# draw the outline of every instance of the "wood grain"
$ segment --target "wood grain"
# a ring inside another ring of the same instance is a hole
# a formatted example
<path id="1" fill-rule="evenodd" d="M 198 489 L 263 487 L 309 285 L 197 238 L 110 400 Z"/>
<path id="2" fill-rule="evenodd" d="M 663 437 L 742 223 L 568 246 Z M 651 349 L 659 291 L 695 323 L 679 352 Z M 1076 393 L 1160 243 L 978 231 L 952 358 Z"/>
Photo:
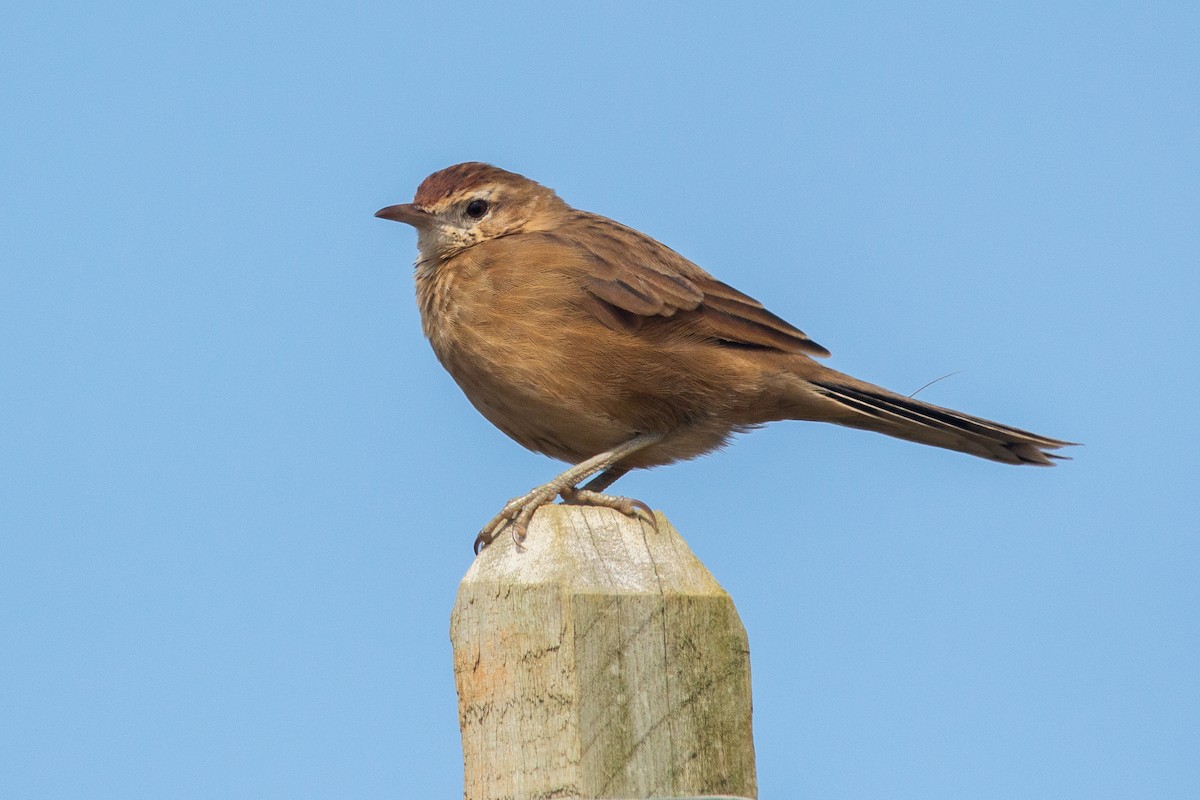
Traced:
<path id="1" fill-rule="evenodd" d="M 468 800 L 532 800 L 536 798 L 668 798 L 686 795 L 756 797 L 748 643 L 732 601 L 665 518 L 658 516 L 658 529 L 609 509 L 555 505 L 541 508 L 532 521 L 522 550 L 504 535 L 476 559 L 461 584 L 450 624 L 464 753 L 464 797 Z"/>

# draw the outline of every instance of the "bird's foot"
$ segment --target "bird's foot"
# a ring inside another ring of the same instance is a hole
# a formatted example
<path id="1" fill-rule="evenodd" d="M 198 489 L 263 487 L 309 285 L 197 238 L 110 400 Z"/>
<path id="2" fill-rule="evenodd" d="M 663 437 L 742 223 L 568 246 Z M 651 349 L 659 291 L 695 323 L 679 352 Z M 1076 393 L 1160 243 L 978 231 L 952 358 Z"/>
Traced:
<path id="1" fill-rule="evenodd" d="M 507 526 L 518 549 L 522 548 L 528 525 L 537 509 L 544 505 L 551 503 L 560 492 L 560 487 L 552 482 L 535 488 L 523 495 L 511 499 L 502 508 L 484 527 L 475 539 L 474 550 L 477 554 L 494 541 L 503 529 Z"/>
<path id="2" fill-rule="evenodd" d="M 640 518 L 648 522 L 657 531 L 657 519 L 648 505 L 640 500 L 627 497 L 607 494 L 582 488 L 569 487 L 559 492 L 565 504 L 612 508 L 627 516 Z"/>
<path id="3" fill-rule="evenodd" d="M 630 516 L 644 516 L 657 526 L 648 505 L 628 498 L 600 494 L 598 490 L 605 488 L 627 471 L 624 467 L 613 466 L 630 454 L 663 440 L 663 433 L 641 433 L 609 450 L 585 460 L 571 467 L 546 484 L 536 487 L 524 495 L 511 499 L 481 531 L 473 544 L 476 555 L 491 543 L 507 525 L 518 549 L 522 547 L 528 525 L 537 509 L 551 502 L 560 495 L 569 502 L 615 508 Z M 576 489 L 578 483 L 598 474 L 603 473 L 587 485 L 593 488 Z"/>
<path id="4" fill-rule="evenodd" d="M 522 548 L 530 521 L 539 508 L 552 502 L 556 496 L 561 496 L 566 504 L 612 508 L 628 516 L 644 519 L 657 531 L 657 520 L 649 506 L 640 500 L 568 486 L 562 487 L 555 482 L 551 482 L 510 500 L 492 520 L 487 523 L 475 539 L 474 550 L 477 554 L 494 541 L 507 526 L 518 550 Z"/>

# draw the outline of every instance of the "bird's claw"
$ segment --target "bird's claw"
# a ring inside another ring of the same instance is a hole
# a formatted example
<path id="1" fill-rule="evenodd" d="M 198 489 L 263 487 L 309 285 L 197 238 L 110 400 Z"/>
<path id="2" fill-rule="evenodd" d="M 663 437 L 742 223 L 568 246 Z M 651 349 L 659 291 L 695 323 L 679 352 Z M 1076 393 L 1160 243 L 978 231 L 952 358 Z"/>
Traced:
<path id="1" fill-rule="evenodd" d="M 640 518 L 647 522 L 657 531 L 657 520 L 651 508 L 645 503 L 637 499 L 570 487 L 559 492 L 565 503 L 570 504 L 612 508 L 627 516 Z"/>
<path id="2" fill-rule="evenodd" d="M 507 526 L 517 548 L 522 550 L 528 525 L 537 509 L 553 500 L 557 493 L 552 487 L 545 486 L 534 489 L 524 495 L 509 500 L 497 515 L 490 520 L 476 537 L 473 548 L 476 555 L 495 540 L 502 530 Z"/>

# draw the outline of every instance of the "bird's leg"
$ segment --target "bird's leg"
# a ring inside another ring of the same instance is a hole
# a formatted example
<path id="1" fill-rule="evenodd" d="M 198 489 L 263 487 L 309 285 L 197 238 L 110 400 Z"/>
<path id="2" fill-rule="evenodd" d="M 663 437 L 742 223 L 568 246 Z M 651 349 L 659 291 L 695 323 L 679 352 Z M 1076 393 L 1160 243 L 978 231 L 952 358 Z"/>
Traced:
<path id="1" fill-rule="evenodd" d="M 585 486 L 579 488 L 579 491 L 585 491 L 602 492 L 630 471 L 629 467 L 616 465 L 605 470 L 591 479 Z"/>
<path id="2" fill-rule="evenodd" d="M 661 440 L 664 435 L 657 433 L 640 434 L 610 450 L 599 454 L 569 468 L 546 484 L 536 487 L 524 495 L 511 499 L 482 530 L 476 538 L 474 548 L 477 553 L 492 542 L 507 524 L 518 547 L 524 539 L 528 523 L 538 508 L 551 502 L 560 494 L 568 501 L 615 508 L 631 515 L 644 508 L 651 520 L 648 506 L 638 501 L 604 495 L 599 492 L 629 470 L 613 468 L 622 459 Z M 584 489 L 575 489 L 578 483 L 591 477 L 602 472 Z"/>

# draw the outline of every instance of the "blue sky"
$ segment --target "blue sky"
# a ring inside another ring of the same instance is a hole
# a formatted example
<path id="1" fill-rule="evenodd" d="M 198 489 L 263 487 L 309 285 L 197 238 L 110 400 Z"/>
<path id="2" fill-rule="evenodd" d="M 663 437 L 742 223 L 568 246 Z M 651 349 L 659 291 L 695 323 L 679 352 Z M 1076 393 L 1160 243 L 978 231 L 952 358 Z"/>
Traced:
<path id="1" fill-rule="evenodd" d="M 477 530 L 507 498 L 549 478 L 561 466 L 514 445 L 472 410 L 422 341 L 410 277 L 416 236 L 371 214 L 410 197 L 424 175 L 460 160 L 487 160 L 555 187 L 567 201 L 643 229 L 770 307 L 832 350 L 831 366 L 907 393 L 950 371 L 921 398 L 1087 444 L 1056 470 L 1016 469 L 831 426 L 777 423 L 704 460 L 629 476 L 617 486 L 665 511 L 735 600 L 751 638 L 759 780 L 763 798 L 1193 798 L 1200 795 L 1200 535 L 1195 314 L 1200 292 L 1200 14 L 1194 4 L 624 4 L 572 9 L 565 4 L 40 3 L 9 8 L 0 43 L 0 639 L 0 796 L 16 798 L 197 798 L 454 797 L 462 787 L 448 631 L 449 612 Z"/>

